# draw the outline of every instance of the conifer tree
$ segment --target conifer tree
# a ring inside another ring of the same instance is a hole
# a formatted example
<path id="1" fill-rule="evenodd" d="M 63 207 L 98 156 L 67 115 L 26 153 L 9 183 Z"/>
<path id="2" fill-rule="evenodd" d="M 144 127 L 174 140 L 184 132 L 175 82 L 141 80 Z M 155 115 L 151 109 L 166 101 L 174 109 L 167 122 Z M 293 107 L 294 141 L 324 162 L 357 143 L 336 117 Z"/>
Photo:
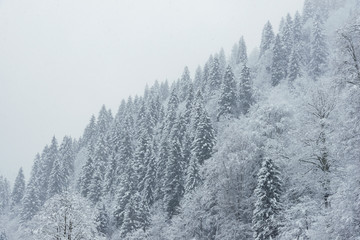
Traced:
<path id="1" fill-rule="evenodd" d="M 201 89 L 203 77 L 201 76 L 203 75 L 202 68 L 199 66 L 198 66 L 195 72 L 194 83 L 194 88 L 197 89 Z"/>
<path id="2" fill-rule="evenodd" d="M 194 156 L 193 155 L 190 159 L 189 165 L 188 165 L 187 169 L 185 187 L 185 191 L 186 193 L 190 193 L 192 191 L 202 182 L 200 174 L 200 169 L 198 159 Z"/>
<path id="3" fill-rule="evenodd" d="M 98 223 L 97 230 L 98 232 L 104 234 L 102 235 L 107 236 L 109 235 L 110 219 L 104 204 L 103 203 L 99 209 L 98 207 L 98 214 L 96 218 L 97 225 Z"/>
<path id="4" fill-rule="evenodd" d="M 83 134 L 82 141 L 84 147 L 89 144 L 91 145 L 95 143 L 96 137 L 96 131 L 97 133 L 96 127 L 97 129 L 96 123 L 96 119 L 94 115 L 92 115 L 88 125 L 86 127 Z"/>
<path id="5" fill-rule="evenodd" d="M 305 23 L 314 16 L 314 11 L 315 13 L 313 2 L 312 0 L 306 0 L 304 1 L 302 17 L 303 24 Z"/>
<path id="6" fill-rule="evenodd" d="M 315 80 L 317 79 L 324 73 L 327 61 L 328 53 L 327 45 L 325 41 L 325 37 L 323 33 L 323 24 L 320 16 L 318 15 L 317 15 L 314 20 L 314 24 L 313 28 L 311 44 L 311 57 L 309 65 L 309 75 Z"/>
<path id="7" fill-rule="evenodd" d="M 237 103 L 236 94 L 236 86 L 235 79 L 234 75 L 230 66 L 228 66 L 226 70 L 226 71 L 222 85 L 220 98 L 218 102 L 218 109 L 217 120 L 219 121 L 220 117 L 224 117 L 227 118 L 236 116 Z"/>
<path id="8" fill-rule="evenodd" d="M 2 176 L 0 176 L 0 215 L 4 214 L 5 212 L 8 208 L 10 204 L 11 193 L 10 192 L 10 186 L 8 180 Z"/>
<path id="9" fill-rule="evenodd" d="M 214 130 L 212 126 L 210 118 L 209 118 L 207 113 L 204 109 L 199 118 L 199 122 L 197 127 L 196 130 L 194 140 L 192 146 L 192 151 L 199 163 L 201 165 L 203 164 L 205 160 L 209 159 L 212 155 L 213 151 L 213 148 L 215 144 L 215 139 Z"/>
<path id="10" fill-rule="evenodd" d="M 284 56 L 286 63 L 289 61 L 289 57 L 292 51 L 293 47 L 293 21 L 290 15 L 291 14 L 287 14 L 283 29 L 282 30 L 281 35 L 281 39 L 283 44 L 283 48 Z M 285 79 L 287 76 L 287 68 L 285 68 Z"/>
<path id="11" fill-rule="evenodd" d="M 279 216 L 281 209 L 281 203 L 282 183 L 280 177 L 280 173 L 278 168 L 275 164 L 270 158 L 266 158 L 263 162 L 258 174 L 258 181 L 257 186 L 254 192 L 256 200 L 255 204 L 255 208 L 253 214 L 253 220 L 254 238 L 257 240 L 262 240 L 275 239 L 279 232 Z"/>
<path id="12" fill-rule="evenodd" d="M 222 76 L 221 76 L 219 60 L 216 56 L 213 61 L 210 69 L 209 80 L 209 93 L 212 93 L 220 87 L 221 85 Z"/>
<path id="13" fill-rule="evenodd" d="M 21 217 L 21 221 L 25 222 L 29 220 L 39 211 L 41 207 L 41 203 L 38 190 L 36 186 L 34 184 L 36 183 L 32 183 L 27 185 L 25 194 L 22 203 Z"/>
<path id="14" fill-rule="evenodd" d="M 240 77 L 239 96 L 239 108 L 241 113 L 243 114 L 247 114 L 251 105 L 252 105 L 253 101 L 254 101 L 253 96 L 252 83 L 250 74 L 250 70 L 245 64 L 242 69 Z"/>
<path id="15" fill-rule="evenodd" d="M 16 206 L 16 205 L 20 204 L 20 203 L 24 196 L 25 190 L 25 180 L 22 168 L 20 168 L 14 184 L 13 189 L 11 196 L 11 202 L 12 206 Z"/>
<path id="16" fill-rule="evenodd" d="M 133 232 L 138 229 L 142 229 L 145 231 L 146 229 L 149 225 L 149 218 L 148 209 L 146 203 L 145 203 L 141 201 L 141 196 L 137 193 L 131 196 L 129 202 L 126 206 L 124 213 L 124 221 L 120 229 L 121 235 L 123 237 L 124 237 L 128 234 Z"/>
<path id="17" fill-rule="evenodd" d="M 285 79 L 287 64 L 285 54 L 282 41 L 279 35 L 277 35 L 275 39 L 275 41 L 273 49 L 273 60 L 271 68 L 271 76 L 272 86 L 275 86 L 279 84 L 281 80 Z"/>
<path id="18" fill-rule="evenodd" d="M 247 49 L 245 41 L 243 36 L 241 36 L 241 37 L 238 44 L 238 48 L 236 64 L 239 65 L 239 64 L 241 65 L 246 64 L 248 59 L 247 54 Z"/>
<path id="19" fill-rule="evenodd" d="M 223 48 L 222 47 L 218 55 L 219 63 L 220 72 L 221 76 L 223 76 L 225 72 L 226 68 L 226 59 L 225 52 Z"/>
<path id="20" fill-rule="evenodd" d="M 62 166 L 59 158 L 56 158 L 53 164 L 52 170 L 49 177 L 49 183 L 48 187 L 47 198 L 51 198 L 53 196 L 62 192 L 65 188 L 64 175 Z"/>
<path id="21" fill-rule="evenodd" d="M 135 171 L 131 163 L 132 162 L 128 163 L 124 172 L 120 177 L 121 178 L 116 192 L 115 199 L 115 208 L 113 213 L 115 221 L 115 225 L 120 228 L 124 223 L 125 214 L 126 210 L 125 209 L 129 202 L 131 197 L 135 195 L 134 194 L 138 192 L 137 189 L 138 179 Z"/>
<path id="22" fill-rule="evenodd" d="M 91 156 L 89 156 L 85 164 L 82 168 L 81 174 L 79 180 L 78 185 L 80 192 L 80 193 L 83 197 L 87 197 L 89 193 L 91 183 L 94 171 L 94 164 L 93 160 Z"/>
<path id="23" fill-rule="evenodd" d="M 178 213 L 178 208 L 180 204 L 180 201 L 184 193 L 183 172 L 183 168 L 182 163 L 183 159 L 181 145 L 179 137 L 179 128 L 175 125 L 173 129 L 170 137 L 169 156 L 168 162 L 166 164 L 165 174 L 164 189 L 164 200 L 165 208 L 168 214 L 169 218 Z"/>
<path id="24" fill-rule="evenodd" d="M 270 22 L 268 21 L 265 25 L 262 32 L 262 36 L 261 40 L 260 51 L 259 57 L 260 57 L 269 49 L 270 49 L 274 40 L 274 35 L 273 28 Z"/>
<path id="25" fill-rule="evenodd" d="M 183 73 L 180 80 L 180 91 L 179 98 L 180 102 L 184 101 L 185 100 L 191 84 L 190 73 L 188 68 L 187 65 L 184 69 Z"/>
<path id="26" fill-rule="evenodd" d="M 94 204 L 99 203 L 102 197 L 103 176 L 103 174 L 101 170 L 101 166 L 99 164 L 95 163 L 95 167 L 93 175 L 89 186 L 88 197 Z"/>
<path id="27" fill-rule="evenodd" d="M 65 136 L 59 148 L 59 159 L 62 170 L 63 185 L 64 189 L 63 190 L 67 189 L 70 185 L 70 181 L 74 173 L 74 160 L 75 156 L 74 155 L 73 142 L 71 137 Z"/>
<path id="28" fill-rule="evenodd" d="M 288 78 L 289 82 L 293 82 L 297 78 L 302 76 L 301 72 L 301 68 L 300 64 L 301 60 L 298 51 L 294 48 L 290 56 L 290 59 L 288 73 Z"/>

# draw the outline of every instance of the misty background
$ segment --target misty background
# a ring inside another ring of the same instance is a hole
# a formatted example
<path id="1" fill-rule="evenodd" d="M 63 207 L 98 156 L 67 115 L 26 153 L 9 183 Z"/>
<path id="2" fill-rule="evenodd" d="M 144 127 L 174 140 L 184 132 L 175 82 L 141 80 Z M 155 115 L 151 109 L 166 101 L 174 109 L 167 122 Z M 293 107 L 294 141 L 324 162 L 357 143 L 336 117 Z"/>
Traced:
<path id="1" fill-rule="evenodd" d="M 289 13 L 294 14 L 296 10 L 301 10 L 304 0 L 210 0 L 186 0 L 182 1 L 162 0 L 109 0 L 105 1 L 85 0 L 0 0 L 0 174 L 6 177 L 13 183 L 19 168 L 23 167 L 27 179 L 36 153 L 41 151 L 54 135 L 60 142 L 65 134 L 78 138 L 82 133 L 92 114 L 97 114 L 103 104 L 110 108 L 115 114 L 122 99 L 127 99 L 129 95 L 141 94 L 146 84 L 150 85 L 156 80 L 162 81 L 168 79 L 170 83 L 180 76 L 185 65 L 189 66 L 192 76 L 197 66 L 205 62 L 211 53 L 218 52 L 222 46 L 227 56 L 236 41 L 243 35 L 247 45 L 249 53 L 260 44 L 261 31 L 266 21 L 270 19 L 276 31 L 281 17 Z"/>

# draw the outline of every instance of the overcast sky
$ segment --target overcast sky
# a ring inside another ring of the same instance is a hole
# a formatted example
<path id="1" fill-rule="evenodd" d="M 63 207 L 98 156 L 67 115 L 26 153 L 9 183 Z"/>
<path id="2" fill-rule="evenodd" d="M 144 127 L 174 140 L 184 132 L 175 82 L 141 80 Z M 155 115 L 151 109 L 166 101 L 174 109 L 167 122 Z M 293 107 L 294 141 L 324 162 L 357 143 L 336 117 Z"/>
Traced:
<path id="1" fill-rule="evenodd" d="M 260 44 L 261 31 L 266 21 L 270 20 L 276 30 L 282 16 L 302 9 L 303 0 L 115 0 L 0 0 L 0 174 L 13 181 L 20 167 L 23 166 L 28 180 L 33 159 L 37 152 L 41 152 L 44 146 L 50 142 L 54 134 L 60 143 L 64 135 L 70 135 L 77 138 L 81 135 L 92 114 L 97 114 L 103 103 L 115 112 L 122 99 L 130 95 L 141 94 L 146 83 L 152 84 L 156 79 L 160 81 L 167 79 L 171 82 L 180 76 L 185 65 L 189 66 L 192 75 L 197 66 L 204 63 L 211 53 L 218 52 L 222 46 L 228 55 L 232 46 L 243 34 L 249 51 Z"/>

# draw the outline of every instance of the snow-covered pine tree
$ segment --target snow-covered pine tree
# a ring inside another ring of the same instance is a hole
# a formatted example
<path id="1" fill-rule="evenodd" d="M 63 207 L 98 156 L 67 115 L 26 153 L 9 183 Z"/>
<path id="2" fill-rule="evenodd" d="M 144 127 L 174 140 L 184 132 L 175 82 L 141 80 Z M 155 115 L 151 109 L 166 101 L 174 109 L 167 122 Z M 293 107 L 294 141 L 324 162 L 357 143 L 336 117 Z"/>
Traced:
<path id="1" fill-rule="evenodd" d="M 255 208 L 253 214 L 253 220 L 254 240 L 262 240 L 275 239 L 279 232 L 279 225 L 280 227 L 279 216 L 282 208 L 281 204 L 282 184 L 279 170 L 273 160 L 269 158 L 265 158 L 262 164 L 262 166 L 258 173 L 258 181 L 257 186 L 254 192 L 256 201 L 255 204 Z"/>
<path id="2" fill-rule="evenodd" d="M 65 136 L 59 148 L 59 158 L 62 170 L 63 176 L 62 174 L 63 179 L 64 189 L 62 190 L 68 189 L 70 182 L 73 177 L 74 171 L 74 157 L 75 159 L 74 152 L 74 148 L 72 138 L 68 136 Z"/>
<path id="3" fill-rule="evenodd" d="M 96 125 L 96 117 L 93 115 L 92 115 L 89 122 L 84 131 L 82 139 L 82 146 L 85 147 L 90 144 L 91 145 L 93 145 L 95 143 L 96 139 L 97 126 Z"/>
<path id="4" fill-rule="evenodd" d="M 221 85 L 222 78 L 221 74 L 220 69 L 219 59 L 216 57 L 214 57 L 210 70 L 208 86 L 209 86 L 209 94 L 213 94 L 214 92 L 215 91 L 219 89 Z"/>
<path id="5" fill-rule="evenodd" d="M 248 58 L 247 53 L 247 49 L 245 41 L 243 36 L 241 36 L 241 37 L 238 44 L 238 49 L 236 63 L 238 65 L 242 65 L 247 63 Z"/>
<path id="6" fill-rule="evenodd" d="M 285 78 L 286 74 L 287 63 L 284 50 L 282 41 L 280 35 L 276 35 L 275 41 L 273 49 L 273 59 L 271 69 L 271 78 L 272 86 L 277 86 L 280 82 L 282 80 Z"/>
<path id="7" fill-rule="evenodd" d="M 273 28 L 269 20 L 265 25 L 262 32 L 262 35 L 260 47 L 260 52 L 259 57 L 263 56 L 265 52 L 269 49 L 271 49 L 271 47 L 273 43 L 275 36 L 273 30 Z"/>
<path id="8" fill-rule="evenodd" d="M 65 188 L 65 184 L 64 179 L 65 181 L 63 170 L 64 170 L 59 158 L 60 157 L 57 157 L 54 162 L 52 168 L 49 178 L 49 181 L 47 193 L 47 198 L 50 198 L 57 194 L 61 193 Z"/>
<path id="9" fill-rule="evenodd" d="M 8 208 L 10 204 L 10 196 L 11 198 L 10 186 L 8 180 L 2 176 L 0 176 L 0 216 L 5 213 L 5 212 Z"/>
<path id="10" fill-rule="evenodd" d="M 201 184 L 202 180 L 201 179 L 199 163 L 198 159 L 194 156 L 193 155 L 190 159 L 189 165 L 187 167 L 186 177 L 185 186 L 185 192 L 187 193 L 191 193 L 197 186 Z"/>
<path id="11" fill-rule="evenodd" d="M 97 231 L 105 236 L 109 236 L 110 232 L 110 218 L 104 203 L 98 207 L 98 213 L 96 217 L 97 227 Z"/>
<path id="12" fill-rule="evenodd" d="M 291 53 L 290 58 L 288 69 L 288 77 L 287 75 L 288 80 L 290 83 L 292 82 L 299 77 L 303 76 L 302 75 L 301 70 L 301 58 L 298 51 L 294 48 Z"/>
<path id="13" fill-rule="evenodd" d="M 93 175 L 94 171 L 94 165 L 93 158 L 92 156 L 88 156 L 86 163 L 82 167 L 81 175 L 80 176 L 78 182 L 78 186 L 81 196 L 86 197 L 88 196 Z"/>
<path id="14" fill-rule="evenodd" d="M 314 16 L 314 11 L 315 13 L 314 7 L 313 0 L 305 0 L 304 3 L 303 7 L 302 20 L 303 24 L 305 23 Z"/>
<path id="15" fill-rule="evenodd" d="M 309 69 L 309 75 L 315 80 L 319 78 L 320 76 L 324 74 L 326 67 L 328 55 L 328 50 L 327 45 L 323 31 L 323 23 L 321 17 L 317 14 L 316 16 L 313 23 L 313 27 L 311 43 L 311 57 L 308 69 Z"/>
<path id="16" fill-rule="evenodd" d="M 221 48 L 220 52 L 218 54 L 219 64 L 220 72 L 221 76 L 223 76 L 225 72 L 226 68 L 226 63 L 227 65 L 226 59 L 225 52 L 223 48 Z"/>
<path id="17" fill-rule="evenodd" d="M 180 139 L 179 132 L 179 123 L 176 123 L 173 128 L 169 139 L 169 158 L 166 164 L 164 184 L 164 206 L 169 218 L 178 213 L 179 209 L 180 201 L 184 193 L 183 167 L 182 165 L 183 159 Z"/>
<path id="18" fill-rule="evenodd" d="M 31 182 L 31 183 L 27 185 L 26 190 L 24 197 L 22 201 L 22 207 L 20 215 L 21 215 L 21 221 L 25 222 L 29 220 L 40 210 L 41 206 L 41 201 L 39 195 L 37 186 L 35 186 L 35 182 Z"/>
<path id="19" fill-rule="evenodd" d="M 239 94 L 238 100 L 239 104 L 239 109 L 240 113 L 245 114 L 249 113 L 248 112 L 250 107 L 254 101 L 253 97 L 252 80 L 251 82 L 250 70 L 245 64 L 242 69 L 240 77 Z"/>
<path id="20" fill-rule="evenodd" d="M 14 184 L 12 193 L 11 194 L 11 204 L 13 207 L 21 203 L 22 200 L 24 196 L 25 190 L 25 180 L 22 167 L 20 168 Z"/>
<path id="21" fill-rule="evenodd" d="M 120 229 L 121 236 L 124 237 L 130 233 L 134 232 L 135 230 L 142 229 L 145 231 L 146 229 L 149 225 L 149 214 L 146 202 L 142 202 L 141 197 L 139 193 L 135 193 L 130 198 L 128 203 L 125 208 L 124 213 L 124 221 Z"/>
<path id="22" fill-rule="evenodd" d="M 193 83 L 195 89 L 201 89 L 203 77 L 202 78 L 203 72 L 201 66 L 198 66 L 195 72 L 194 83 L 194 85 Z"/>
<path id="23" fill-rule="evenodd" d="M 222 85 L 220 98 L 218 102 L 218 109 L 217 120 L 219 121 L 221 116 L 222 117 L 227 118 L 236 117 L 237 113 L 237 105 L 236 86 L 235 79 L 234 75 L 230 66 L 227 66 L 224 78 Z"/>
<path id="24" fill-rule="evenodd" d="M 283 50 L 284 56 L 286 63 L 288 63 L 293 47 L 293 21 L 291 16 L 289 15 L 291 14 L 287 14 L 284 26 L 282 29 L 281 33 L 280 33 L 283 46 Z M 287 76 L 287 68 L 283 68 L 285 69 L 285 79 Z"/>
<path id="25" fill-rule="evenodd" d="M 190 73 L 188 68 L 189 67 L 185 66 L 183 73 L 180 79 L 180 91 L 179 98 L 180 102 L 184 101 L 186 98 L 187 94 L 189 90 L 189 88 L 192 82 L 190 77 Z"/>
<path id="26" fill-rule="evenodd" d="M 216 141 L 215 137 L 215 133 L 209 117 L 207 113 L 204 108 L 200 113 L 199 120 L 196 130 L 194 140 L 192 146 L 192 153 L 199 163 L 201 165 L 203 164 L 205 160 L 209 159 L 212 155 L 214 146 Z"/>

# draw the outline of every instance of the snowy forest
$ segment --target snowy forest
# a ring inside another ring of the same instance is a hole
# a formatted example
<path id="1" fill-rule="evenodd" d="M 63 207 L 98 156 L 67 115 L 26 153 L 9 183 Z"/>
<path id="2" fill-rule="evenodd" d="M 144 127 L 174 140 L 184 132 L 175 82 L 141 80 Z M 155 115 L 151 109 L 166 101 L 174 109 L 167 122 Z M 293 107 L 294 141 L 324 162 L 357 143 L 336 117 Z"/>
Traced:
<path id="1" fill-rule="evenodd" d="M 265 23 L 259 48 L 248 53 L 244 36 L 240 37 L 228 54 L 221 50 L 211 56 L 191 74 L 186 66 L 176 82 L 156 82 L 151 86 L 146 86 L 142 96 L 134 96 L 122 101 L 115 113 L 103 106 L 97 115 L 92 115 L 80 138 L 67 136 L 62 139 L 53 138 L 34 158 L 31 174 L 27 180 L 21 168 L 12 187 L 4 177 L 0 176 L 0 240 L 24 239 L 29 240 L 70 239 L 74 240 L 119 239 L 180 240 L 184 239 L 203 240 L 282 239 L 286 240 L 299 239 L 329 240 L 334 239 L 360 239 L 360 0 L 305 0 L 302 11 L 284 16 L 279 26 L 274 27 L 271 22 Z"/>

